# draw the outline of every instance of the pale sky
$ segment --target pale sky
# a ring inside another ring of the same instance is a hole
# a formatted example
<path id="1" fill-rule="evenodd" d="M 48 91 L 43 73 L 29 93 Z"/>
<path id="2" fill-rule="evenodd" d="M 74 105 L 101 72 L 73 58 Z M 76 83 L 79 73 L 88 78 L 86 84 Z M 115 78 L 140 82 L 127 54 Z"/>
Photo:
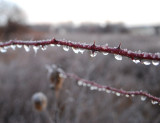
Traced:
<path id="1" fill-rule="evenodd" d="M 26 13 L 28 18 L 29 23 L 58 23 L 62 22 L 71 21 L 77 24 L 81 23 L 82 22 L 88 22 L 105 23 L 106 21 L 115 22 L 123 22 L 128 25 L 153 24 L 160 24 L 160 18 L 159 14 L 160 10 L 160 0 L 9 0 L 7 1 L 12 1 L 19 5 Z"/>

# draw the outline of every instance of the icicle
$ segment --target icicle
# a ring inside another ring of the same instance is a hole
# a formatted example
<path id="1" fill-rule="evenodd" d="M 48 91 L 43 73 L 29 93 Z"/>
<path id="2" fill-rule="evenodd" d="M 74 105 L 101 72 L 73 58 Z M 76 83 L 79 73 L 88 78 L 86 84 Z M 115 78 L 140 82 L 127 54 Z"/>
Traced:
<path id="1" fill-rule="evenodd" d="M 122 56 L 120 55 L 114 54 L 116 60 L 122 60 Z"/>
<path id="2" fill-rule="evenodd" d="M 15 50 L 16 46 L 14 45 L 9 46 L 14 50 Z"/>
<path id="3" fill-rule="evenodd" d="M 159 61 L 152 60 L 152 64 L 156 66 L 159 65 Z"/>
<path id="4" fill-rule="evenodd" d="M 97 54 L 97 52 L 91 52 L 90 56 L 93 57 L 95 57 Z"/>
<path id="5" fill-rule="evenodd" d="M 145 101 L 147 97 L 145 96 L 141 96 L 141 101 Z"/>
<path id="6" fill-rule="evenodd" d="M 39 48 L 39 46 L 33 46 L 33 49 L 36 54 Z"/>
<path id="7" fill-rule="evenodd" d="M 77 48 L 72 47 L 73 52 L 77 54 L 79 53 L 79 49 Z"/>
<path id="8" fill-rule="evenodd" d="M 63 50 L 65 51 L 69 51 L 69 46 L 63 46 Z"/>
<path id="9" fill-rule="evenodd" d="M 22 48 L 22 45 L 17 44 L 17 46 L 16 44 L 17 48 Z"/>
<path id="10" fill-rule="evenodd" d="M 82 55 L 84 53 L 85 49 L 79 49 L 79 51 Z"/>
<path id="11" fill-rule="evenodd" d="M 26 52 L 29 52 L 30 50 L 29 46 L 25 45 L 24 44 L 24 48 Z"/>

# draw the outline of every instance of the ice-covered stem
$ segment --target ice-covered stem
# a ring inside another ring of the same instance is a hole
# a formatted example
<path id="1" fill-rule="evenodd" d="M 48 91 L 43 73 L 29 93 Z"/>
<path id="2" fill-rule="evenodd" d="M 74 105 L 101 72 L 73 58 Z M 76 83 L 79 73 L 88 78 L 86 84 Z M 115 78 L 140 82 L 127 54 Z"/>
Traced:
<path id="1" fill-rule="evenodd" d="M 150 99 L 152 104 L 160 104 L 160 98 L 154 96 L 148 93 L 141 91 L 127 91 L 120 89 L 115 88 L 108 86 L 101 85 L 96 83 L 92 81 L 86 80 L 74 74 L 68 73 L 66 73 L 67 77 L 77 80 L 78 85 L 81 86 L 89 87 L 92 90 L 104 91 L 108 93 L 112 93 L 117 95 L 118 96 L 125 95 L 127 97 L 141 96 L 141 100 L 143 101 L 147 99 L 146 98 Z"/>
<path id="2" fill-rule="evenodd" d="M 25 41 L 13 40 L 3 43 L 1 41 L 0 46 L 0 48 L 6 47 L 12 45 L 19 45 L 36 46 L 44 46 L 53 44 L 57 45 L 61 45 L 70 47 L 74 48 L 81 49 L 91 50 L 93 52 L 91 53 L 98 52 L 109 53 L 127 57 L 133 59 L 131 60 L 135 60 L 135 64 L 137 62 L 137 63 L 141 61 L 142 60 L 147 60 L 160 61 L 160 53 L 149 53 L 145 52 L 137 51 L 134 52 L 130 50 L 124 49 L 121 48 L 121 44 L 117 47 L 108 47 L 108 45 L 96 45 L 94 41 L 94 44 L 79 43 L 63 40 L 58 40 L 54 38 L 55 39 L 47 40 L 31 41 Z M 136 61 L 137 59 L 138 61 Z"/>

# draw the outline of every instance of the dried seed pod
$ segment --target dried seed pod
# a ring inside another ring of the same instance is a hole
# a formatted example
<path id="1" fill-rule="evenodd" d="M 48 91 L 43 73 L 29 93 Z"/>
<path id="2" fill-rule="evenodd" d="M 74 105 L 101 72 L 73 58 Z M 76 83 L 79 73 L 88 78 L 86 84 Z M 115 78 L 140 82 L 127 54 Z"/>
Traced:
<path id="1" fill-rule="evenodd" d="M 42 111 L 46 109 L 47 105 L 47 101 L 48 103 L 46 95 L 41 92 L 38 92 L 36 93 L 32 96 L 32 102 L 35 110 L 36 109 L 38 111 Z"/>

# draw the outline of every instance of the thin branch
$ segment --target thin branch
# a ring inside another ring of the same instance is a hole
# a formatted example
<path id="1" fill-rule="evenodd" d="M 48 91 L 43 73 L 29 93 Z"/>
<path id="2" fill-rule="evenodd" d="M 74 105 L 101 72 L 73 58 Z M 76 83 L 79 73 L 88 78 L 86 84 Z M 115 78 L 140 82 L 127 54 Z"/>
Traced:
<path id="1" fill-rule="evenodd" d="M 91 90 L 106 91 L 108 93 L 112 93 L 117 95 L 118 96 L 125 95 L 127 97 L 141 96 L 141 100 L 144 101 L 146 100 L 146 98 L 150 99 L 152 104 L 160 104 L 160 98 L 154 96 L 148 93 L 141 91 L 126 91 L 124 90 L 111 87 L 98 84 L 92 81 L 86 80 L 74 74 L 68 73 L 66 73 L 67 77 L 77 80 L 78 85 L 81 86 L 89 87 Z"/>
<path id="2" fill-rule="evenodd" d="M 120 57 L 124 56 L 129 58 L 133 60 L 136 63 L 138 63 L 142 61 L 143 59 L 145 65 L 149 65 L 148 61 L 145 60 L 153 60 L 153 64 L 156 65 L 158 65 L 160 60 L 160 53 L 153 53 L 141 52 L 140 50 L 135 52 L 130 50 L 125 49 L 121 49 L 121 44 L 117 47 L 108 47 L 108 45 L 96 45 L 94 41 L 94 44 L 79 43 L 63 40 L 58 40 L 54 38 L 55 39 L 48 40 L 30 41 L 25 41 L 13 40 L 6 42 L 2 43 L 1 41 L 0 46 L 0 48 L 4 48 L 10 46 L 19 45 L 36 46 L 41 46 L 43 48 L 44 46 L 51 45 L 61 45 L 65 46 L 69 48 L 70 47 L 74 48 L 75 50 L 77 49 L 90 50 L 92 54 L 93 53 L 97 52 L 108 53 L 118 55 L 117 57 Z M 119 59 L 117 58 L 117 60 L 122 60 L 122 58 Z M 79 50 L 78 52 L 80 52 Z M 94 58 L 94 55 L 93 56 Z"/>

